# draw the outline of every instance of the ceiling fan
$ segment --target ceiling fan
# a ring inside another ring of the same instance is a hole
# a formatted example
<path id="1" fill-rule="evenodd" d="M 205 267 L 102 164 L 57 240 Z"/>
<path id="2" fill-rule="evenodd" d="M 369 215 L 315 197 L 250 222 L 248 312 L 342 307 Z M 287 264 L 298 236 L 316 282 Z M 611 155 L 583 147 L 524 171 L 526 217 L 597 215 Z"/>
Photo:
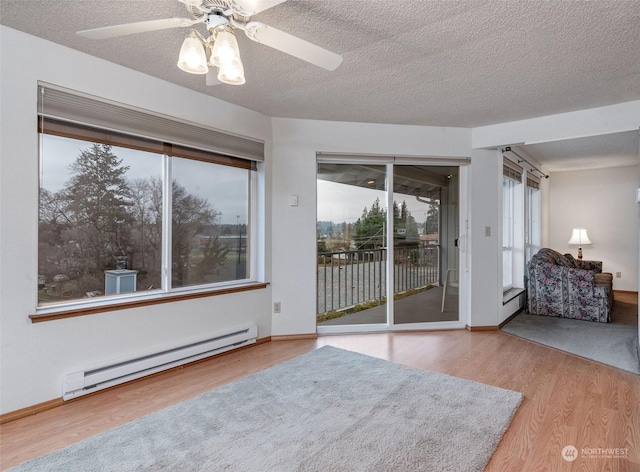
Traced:
<path id="1" fill-rule="evenodd" d="M 116 25 L 80 31 L 76 34 L 93 39 L 105 39 L 132 34 L 167 29 L 192 26 L 201 23 L 205 24 L 208 34 L 207 38 L 193 28 L 183 43 L 178 60 L 178 67 L 187 72 L 195 74 L 207 74 L 207 85 L 214 85 L 220 82 L 239 86 L 245 82 L 244 71 L 236 39 L 234 33 L 236 29 L 244 31 L 249 39 L 273 48 L 330 71 L 335 70 L 342 61 L 342 56 L 292 35 L 257 21 L 251 21 L 252 16 L 287 0 L 177 0 L 185 5 L 192 18 L 171 18 Z"/>

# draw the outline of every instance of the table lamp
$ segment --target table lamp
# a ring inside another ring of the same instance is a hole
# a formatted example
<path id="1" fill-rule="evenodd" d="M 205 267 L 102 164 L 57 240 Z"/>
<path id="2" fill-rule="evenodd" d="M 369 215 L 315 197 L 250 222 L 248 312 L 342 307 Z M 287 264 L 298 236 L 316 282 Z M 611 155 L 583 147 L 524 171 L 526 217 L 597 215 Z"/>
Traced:
<path id="1" fill-rule="evenodd" d="M 578 260 L 582 260 L 583 256 L 582 251 L 582 245 L 590 245 L 593 243 L 589 239 L 586 228 L 574 228 L 570 239 L 567 244 L 578 245 L 579 247 L 577 258 Z"/>

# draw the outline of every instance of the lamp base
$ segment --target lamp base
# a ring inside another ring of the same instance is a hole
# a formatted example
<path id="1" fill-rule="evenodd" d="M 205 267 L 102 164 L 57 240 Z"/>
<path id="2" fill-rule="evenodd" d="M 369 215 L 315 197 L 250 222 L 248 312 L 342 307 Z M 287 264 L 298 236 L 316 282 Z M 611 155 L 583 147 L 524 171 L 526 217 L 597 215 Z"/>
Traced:
<path id="1" fill-rule="evenodd" d="M 578 254 L 577 257 L 578 260 L 582 260 L 583 258 L 582 248 L 579 248 Z"/>

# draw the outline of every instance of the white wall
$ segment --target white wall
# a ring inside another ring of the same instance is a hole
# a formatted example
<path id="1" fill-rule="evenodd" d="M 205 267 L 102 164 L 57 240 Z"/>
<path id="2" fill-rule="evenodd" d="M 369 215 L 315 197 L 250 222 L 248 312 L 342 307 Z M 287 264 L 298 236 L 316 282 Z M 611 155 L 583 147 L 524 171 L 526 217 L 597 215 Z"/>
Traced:
<path id="1" fill-rule="evenodd" d="M 470 300 L 471 318 L 469 325 L 476 327 L 481 326 L 497 326 L 502 307 L 502 264 L 501 229 L 502 153 L 497 150 L 478 150 L 474 149 L 472 153 L 472 163 L 470 167 L 470 193 L 469 197 L 470 213 L 470 229 L 469 248 L 471 281 Z M 485 228 L 489 228 L 488 236 Z"/>
<path id="2" fill-rule="evenodd" d="M 549 195 L 550 185 L 549 178 L 540 178 L 541 206 L 541 247 L 549 247 L 550 229 L 550 225 L 549 220 L 550 216 Z M 537 166 L 544 172 L 549 175 L 543 167 Z"/>
<path id="3" fill-rule="evenodd" d="M 273 335 L 284 335 L 316 332 L 316 203 L 316 151 L 389 155 L 448 156 L 470 156 L 470 129 L 347 123 L 273 118 L 272 122 L 273 138 L 273 228 L 272 247 L 273 259 L 272 286 L 273 300 L 282 302 L 282 313 L 273 315 Z M 299 207 L 289 207 L 289 195 L 299 195 Z"/>
<path id="4" fill-rule="evenodd" d="M 638 210 L 636 200 L 636 190 L 638 186 L 638 166 L 601 169 L 551 173 L 549 180 L 549 246 L 562 253 L 570 253 L 577 257 L 577 247 L 567 244 L 573 227 L 586 227 L 593 245 L 583 247 L 584 260 L 603 260 L 603 271 L 614 273 L 614 290 L 638 291 Z M 616 278 L 616 272 L 621 272 L 622 278 Z"/>
<path id="5" fill-rule="evenodd" d="M 28 317 L 36 309 L 38 160 L 37 111 L 36 102 L 37 80 L 43 81 L 242 135 L 265 140 L 270 150 L 270 119 L 262 115 L 51 43 L 4 27 L 0 27 L 0 42 L 11 47 L 3 47 L 1 60 L 0 109 L 0 274 L 1 371 L 0 412 L 4 413 L 60 397 L 62 375 L 66 371 L 99 365 L 200 339 L 212 332 L 247 321 L 259 324 L 259 337 L 271 335 L 270 288 L 261 290 L 33 324 Z M 262 180 L 261 189 L 269 196 L 270 190 L 267 164 L 267 178 Z M 270 211 L 270 202 L 268 197 L 260 215 L 262 222 Z M 267 280 L 271 269 L 268 265 L 261 269 Z M 35 55 L 37 60 L 24 60 Z"/>

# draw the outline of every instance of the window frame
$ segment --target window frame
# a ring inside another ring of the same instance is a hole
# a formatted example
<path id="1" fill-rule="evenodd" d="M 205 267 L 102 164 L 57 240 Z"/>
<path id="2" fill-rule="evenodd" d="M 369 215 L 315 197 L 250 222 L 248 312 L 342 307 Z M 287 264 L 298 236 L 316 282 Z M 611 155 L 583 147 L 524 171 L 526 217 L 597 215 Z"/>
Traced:
<path id="1" fill-rule="evenodd" d="M 515 186 L 516 182 L 507 176 L 503 176 L 503 202 L 502 206 L 503 210 L 502 221 L 502 265 L 503 269 L 502 276 L 502 285 L 503 293 L 513 288 L 513 272 L 514 228 Z"/>
<path id="2" fill-rule="evenodd" d="M 541 239 L 541 193 L 539 187 L 530 186 L 527 178 L 527 185 L 525 189 L 526 213 L 525 219 L 526 223 L 525 242 L 525 272 L 528 276 L 528 263 L 536 252 L 540 249 Z"/>
<path id="3" fill-rule="evenodd" d="M 503 155 L 502 178 L 502 283 L 503 294 L 513 289 L 522 288 L 524 284 L 524 274 L 525 230 L 525 206 L 523 184 L 524 169 L 517 163 Z"/>
<path id="4" fill-rule="evenodd" d="M 42 134 L 50 134 L 66 138 L 79 139 L 89 144 L 101 142 L 120 147 L 148 151 L 161 155 L 163 196 L 162 211 L 162 238 L 160 288 L 154 290 L 102 296 L 98 298 L 80 298 L 41 305 L 36 292 L 35 301 L 35 314 L 30 316 L 33 322 L 129 308 L 133 307 L 263 288 L 267 285 L 258 280 L 259 257 L 264 257 L 260 249 L 258 212 L 260 197 L 258 193 L 258 183 L 264 157 L 264 142 L 258 147 L 255 140 L 223 134 L 218 131 L 212 131 L 214 138 L 224 137 L 221 146 L 241 150 L 237 155 L 225 155 L 211 149 L 203 149 L 200 142 L 196 147 L 180 142 L 161 141 L 155 136 L 150 137 L 130 134 L 124 131 L 103 128 L 93 123 L 78 122 L 56 113 L 50 114 L 43 104 L 45 91 L 52 91 L 73 105 L 77 97 L 80 104 L 106 104 L 116 110 L 132 107 L 78 94 L 48 84 L 38 83 L 38 106 L 39 174 L 43 164 Z M 248 183 L 246 255 L 248 277 L 238 279 L 171 288 L 171 252 L 172 216 L 171 212 L 172 164 L 173 157 L 202 161 L 215 165 L 245 168 L 248 173 Z M 178 130 L 187 129 L 186 137 L 190 133 L 200 138 L 200 134 L 209 136 L 209 129 L 177 120 Z M 136 113 L 150 117 L 148 121 L 153 122 L 155 114 L 146 110 L 134 109 Z M 163 126 L 171 125 L 171 120 L 161 116 Z M 73 113 L 72 107 L 67 107 L 61 115 Z M 255 158 L 262 148 L 262 159 Z M 247 156 L 240 156 L 243 149 L 247 150 Z M 62 125 L 50 127 L 52 123 Z M 92 134 L 100 137 L 94 140 Z M 78 133 L 70 132 L 77 129 Z"/>

